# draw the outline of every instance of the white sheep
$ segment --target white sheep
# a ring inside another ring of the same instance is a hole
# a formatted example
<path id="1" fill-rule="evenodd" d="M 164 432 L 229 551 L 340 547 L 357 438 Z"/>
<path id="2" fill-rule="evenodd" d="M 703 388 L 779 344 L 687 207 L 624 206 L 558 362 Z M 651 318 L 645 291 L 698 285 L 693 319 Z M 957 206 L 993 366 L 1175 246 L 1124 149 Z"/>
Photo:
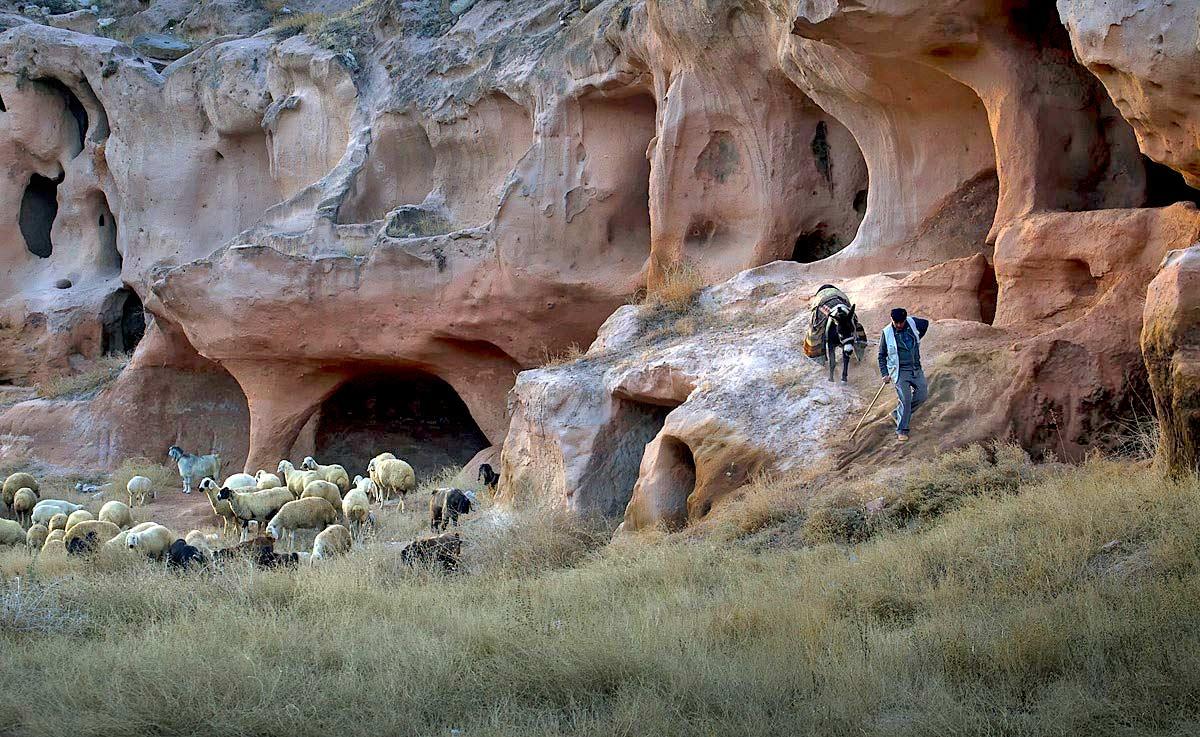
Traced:
<path id="1" fill-rule="evenodd" d="M 256 484 L 257 490 L 263 490 L 280 487 L 284 485 L 279 476 L 261 469 L 255 474 Z"/>
<path id="2" fill-rule="evenodd" d="M 257 480 L 254 476 L 244 473 L 238 473 L 232 475 L 225 480 L 223 486 L 232 489 L 237 489 L 256 488 L 257 484 Z"/>
<path id="3" fill-rule="evenodd" d="M 140 475 L 136 475 L 129 479 L 126 487 L 129 499 L 128 503 L 130 507 L 140 506 L 144 505 L 147 495 L 151 495 L 156 499 L 153 482 L 150 478 Z"/>
<path id="4" fill-rule="evenodd" d="M 64 542 L 67 553 L 73 555 L 89 555 L 97 551 L 104 543 L 121 534 L 121 530 L 114 523 L 92 519 L 79 522 L 65 531 Z"/>
<path id="5" fill-rule="evenodd" d="M 49 534 L 48 526 L 39 523 L 31 525 L 26 534 L 26 544 L 29 549 L 35 552 L 41 551 Z"/>
<path id="6" fill-rule="evenodd" d="M 404 511 L 404 495 L 416 488 L 415 474 L 411 466 L 403 460 L 395 459 L 385 459 L 381 460 L 372 460 L 368 466 L 368 475 L 378 488 L 379 502 L 380 508 L 393 492 L 398 493 L 400 500 L 400 510 Z"/>
<path id="7" fill-rule="evenodd" d="M 238 520 L 232 509 L 228 500 L 217 499 L 220 488 L 212 478 L 206 477 L 200 483 L 199 487 L 209 500 L 215 515 L 222 520 L 222 534 L 228 534 L 238 528 Z"/>
<path id="8" fill-rule="evenodd" d="M 32 490 L 36 496 L 40 493 L 40 487 L 37 481 L 31 474 L 23 472 L 17 472 L 8 476 L 0 487 L 0 496 L 6 509 L 11 510 L 16 492 L 24 487 Z"/>
<path id="9" fill-rule="evenodd" d="M 271 520 L 266 529 L 267 534 L 279 542 L 286 532 L 289 539 L 289 550 L 295 550 L 295 534 L 297 530 L 306 529 L 322 530 L 326 527 L 335 523 L 337 514 L 332 506 L 324 498 L 310 497 L 287 502 Z"/>
<path id="10" fill-rule="evenodd" d="M 0 545 L 21 545 L 26 543 L 27 536 L 24 527 L 18 522 L 14 520 L 0 519 Z"/>
<path id="11" fill-rule="evenodd" d="M 61 512 L 57 512 L 49 519 L 48 526 L 49 530 L 52 532 L 56 530 L 63 530 L 65 532 L 68 520 L 68 515 Z"/>
<path id="12" fill-rule="evenodd" d="M 316 536 L 311 557 L 311 561 L 330 559 L 346 554 L 352 549 L 352 535 L 347 528 L 339 524 L 335 524 L 327 527 Z"/>
<path id="13" fill-rule="evenodd" d="M 220 536 L 214 533 L 204 533 L 199 530 L 193 529 L 183 538 L 186 544 L 198 549 L 211 558 L 214 547 L 218 545 L 220 541 Z"/>
<path id="14" fill-rule="evenodd" d="M 292 493 L 294 498 L 299 499 L 305 487 L 314 480 L 324 480 L 314 471 L 297 470 L 290 461 L 283 460 L 279 463 L 277 471 L 284 484 Z"/>
<path id="15" fill-rule="evenodd" d="M 65 525 L 65 529 L 68 533 L 76 524 L 97 519 L 91 512 L 85 509 L 81 509 L 73 512 L 69 515 Z"/>
<path id="16" fill-rule="evenodd" d="M 32 524 L 32 512 L 37 502 L 37 497 L 34 491 L 24 486 L 15 493 L 12 508 L 16 519 L 24 527 Z"/>
<path id="17" fill-rule="evenodd" d="M 342 497 L 336 484 L 329 481 L 321 480 L 316 480 L 307 484 L 300 498 L 316 497 L 325 499 L 339 514 L 342 509 Z"/>
<path id="18" fill-rule="evenodd" d="M 177 538 L 173 532 L 161 524 L 156 524 L 146 529 L 135 532 L 128 532 L 126 540 L 126 548 L 136 550 L 153 559 L 161 560 L 171 545 Z"/>
<path id="19" fill-rule="evenodd" d="M 190 494 L 193 486 L 205 477 L 218 478 L 220 473 L 220 460 L 218 454 L 202 455 L 196 455 L 184 452 L 179 446 L 171 446 L 168 450 L 168 455 L 176 461 L 179 472 L 184 484 L 183 493 Z"/>
<path id="20" fill-rule="evenodd" d="M 336 464 L 324 465 L 318 464 L 314 457 L 308 456 L 303 460 L 301 468 L 310 471 L 315 471 L 324 480 L 328 481 L 337 485 L 340 492 L 344 492 L 348 490 L 350 485 L 350 480 L 346 471 L 343 466 Z"/>
<path id="21" fill-rule="evenodd" d="M 32 516 L 32 520 L 35 524 L 39 523 L 48 525 L 51 518 L 55 515 L 61 513 L 66 515 L 83 508 L 83 506 L 60 500 L 52 499 L 43 499 L 35 505 Z"/>
<path id="22" fill-rule="evenodd" d="M 106 503 L 102 506 L 98 515 L 98 519 L 111 522 L 124 529 L 131 527 L 134 523 L 132 511 L 130 507 L 121 501 L 113 500 Z"/>
<path id="23" fill-rule="evenodd" d="M 354 538 L 358 540 L 362 539 L 363 531 L 370 513 L 370 498 L 367 492 L 360 483 L 350 490 L 343 496 L 341 509 L 344 521 L 349 528 Z M 370 479 L 363 479 L 370 485 Z"/>
<path id="24" fill-rule="evenodd" d="M 222 487 L 217 494 L 217 499 L 229 502 L 231 510 L 242 526 L 242 539 L 245 540 L 248 533 L 247 527 L 252 520 L 262 526 L 288 503 L 293 501 L 292 493 L 284 487 L 259 491 L 241 492 Z"/>
<path id="25" fill-rule="evenodd" d="M 127 551 L 127 538 L 130 533 L 140 532 L 155 526 L 159 523 L 148 521 L 136 525 L 127 530 L 123 531 L 115 537 L 103 544 L 105 548 L 123 551 Z"/>
<path id="26" fill-rule="evenodd" d="M 64 557 L 67 553 L 64 540 L 65 534 L 62 529 L 49 532 L 40 552 L 39 556 L 47 556 L 56 555 Z"/>

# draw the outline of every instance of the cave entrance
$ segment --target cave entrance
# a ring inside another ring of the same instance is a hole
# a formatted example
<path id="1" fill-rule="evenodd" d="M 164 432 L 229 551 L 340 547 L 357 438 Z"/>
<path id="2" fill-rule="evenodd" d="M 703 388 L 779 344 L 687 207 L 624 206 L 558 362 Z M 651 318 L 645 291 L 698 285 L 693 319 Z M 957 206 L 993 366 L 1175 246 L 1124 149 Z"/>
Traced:
<path id="1" fill-rule="evenodd" d="M 818 224 L 816 229 L 802 234 L 795 240 L 790 261 L 801 263 L 812 263 L 834 255 L 846 245 L 841 239 L 826 232 L 824 224 Z"/>
<path id="2" fill-rule="evenodd" d="M 352 475 L 363 472 L 373 456 L 388 450 L 411 464 L 420 481 L 448 466 L 461 466 L 491 444 L 475 422 L 464 402 L 449 384 L 432 375 L 417 371 L 370 374 L 345 383 L 321 405 L 315 428 L 315 456 L 321 463 L 341 463 Z"/>
<path id="3" fill-rule="evenodd" d="M 688 523 L 688 500 L 695 490 L 696 482 L 696 466 L 694 456 L 689 446 L 681 440 L 673 436 L 665 436 L 660 440 L 657 473 L 653 479 L 647 479 L 647 483 L 656 486 L 655 495 L 663 505 L 663 519 L 671 528 L 681 528 Z M 697 517 L 703 516 L 709 510 L 705 509 Z"/>
<path id="4" fill-rule="evenodd" d="M 51 231 L 58 212 L 57 187 L 64 177 L 61 176 L 56 180 L 32 173 L 21 200 L 18 217 L 18 224 L 28 251 L 41 258 L 49 258 L 53 250 Z"/>
<path id="5" fill-rule="evenodd" d="M 115 292 L 106 302 L 102 316 L 102 354 L 107 355 L 131 354 L 144 335 L 146 328 L 144 308 L 142 302 L 134 291 L 126 286 Z"/>
<path id="6" fill-rule="evenodd" d="M 1145 207 L 1164 207 L 1180 202 L 1189 202 L 1200 205 L 1200 191 L 1188 185 L 1182 174 L 1175 170 L 1151 159 L 1143 154 L 1142 159 L 1145 167 L 1146 179 L 1146 198 Z"/>

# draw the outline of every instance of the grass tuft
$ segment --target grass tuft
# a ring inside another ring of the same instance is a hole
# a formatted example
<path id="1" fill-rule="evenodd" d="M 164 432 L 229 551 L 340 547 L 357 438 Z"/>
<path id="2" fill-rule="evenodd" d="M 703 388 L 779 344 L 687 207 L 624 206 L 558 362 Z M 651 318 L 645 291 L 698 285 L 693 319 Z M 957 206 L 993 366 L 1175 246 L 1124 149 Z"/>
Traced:
<path id="1" fill-rule="evenodd" d="M 78 373 L 58 375 L 36 384 L 37 396 L 44 399 L 87 399 L 93 397 L 104 388 L 116 380 L 129 362 L 130 355 L 114 355 L 97 358 L 88 369 Z"/>

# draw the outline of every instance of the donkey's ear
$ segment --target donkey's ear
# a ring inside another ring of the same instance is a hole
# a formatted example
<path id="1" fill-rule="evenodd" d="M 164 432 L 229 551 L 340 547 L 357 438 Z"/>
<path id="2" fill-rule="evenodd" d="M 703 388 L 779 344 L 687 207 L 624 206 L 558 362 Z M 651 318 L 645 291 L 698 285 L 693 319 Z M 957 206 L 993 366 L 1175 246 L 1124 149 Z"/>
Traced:
<path id="1" fill-rule="evenodd" d="M 856 307 L 857 306 L 852 304 L 850 310 L 850 315 L 853 316 L 855 315 Z"/>

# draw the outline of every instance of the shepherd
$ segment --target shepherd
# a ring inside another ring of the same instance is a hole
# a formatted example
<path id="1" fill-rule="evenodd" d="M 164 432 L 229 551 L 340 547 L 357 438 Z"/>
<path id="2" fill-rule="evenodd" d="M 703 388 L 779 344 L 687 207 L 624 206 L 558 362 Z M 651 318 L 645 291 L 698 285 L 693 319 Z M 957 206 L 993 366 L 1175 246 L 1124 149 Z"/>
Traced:
<path id="1" fill-rule="evenodd" d="M 884 328 L 880 342 L 878 357 L 879 368 L 884 382 L 893 384 L 899 397 L 899 404 L 892 414 L 896 422 L 897 441 L 903 443 L 909 440 L 910 420 L 913 412 L 927 400 L 928 388 L 920 358 L 920 343 L 929 328 L 929 320 L 909 316 L 905 308 L 891 309 L 891 324 Z"/>

